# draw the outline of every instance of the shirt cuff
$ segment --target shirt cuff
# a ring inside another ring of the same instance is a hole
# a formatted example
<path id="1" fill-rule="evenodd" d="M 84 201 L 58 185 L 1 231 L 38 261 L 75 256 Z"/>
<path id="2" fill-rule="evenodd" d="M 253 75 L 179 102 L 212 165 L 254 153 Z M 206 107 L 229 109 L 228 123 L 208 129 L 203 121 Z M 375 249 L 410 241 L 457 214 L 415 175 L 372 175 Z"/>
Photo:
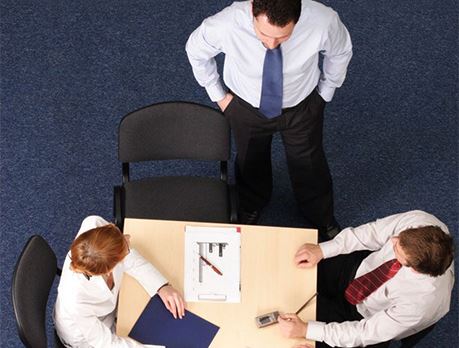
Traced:
<path id="1" fill-rule="evenodd" d="M 151 279 L 148 283 L 147 287 L 145 287 L 145 289 L 150 296 L 152 297 L 156 294 L 157 294 L 160 289 L 164 286 L 168 284 L 168 280 L 162 276 L 158 271 L 155 275 L 155 280 Z"/>
<path id="2" fill-rule="evenodd" d="M 318 87 L 318 92 L 323 99 L 327 102 L 330 102 L 332 99 L 334 95 L 335 91 L 336 88 L 334 87 L 325 86 L 323 83 L 319 82 Z"/>
<path id="3" fill-rule="evenodd" d="M 322 342 L 324 339 L 324 330 L 325 324 L 324 322 L 312 321 L 308 321 L 308 325 L 305 339 Z"/>
<path id="4" fill-rule="evenodd" d="M 168 280 L 150 263 L 143 258 L 135 249 L 131 249 L 130 252 L 125 259 L 127 262 L 131 262 L 132 269 L 125 271 L 130 275 L 136 279 L 150 296 L 150 297 L 154 296 L 157 292 L 164 284 L 168 283 Z"/>
<path id="5" fill-rule="evenodd" d="M 223 87 L 220 82 L 219 82 L 214 85 L 206 87 L 206 90 L 210 98 L 213 102 L 217 102 L 221 100 L 225 97 L 227 92 L 226 91 Z"/>
<path id="6" fill-rule="evenodd" d="M 338 249 L 337 251 L 336 243 L 334 240 L 330 240 L 330 241 L 323 242 L 319 244 L 320 247 L 322 251 L 324 258 L 330 258 L 338 255 L 339 253 Z"/>

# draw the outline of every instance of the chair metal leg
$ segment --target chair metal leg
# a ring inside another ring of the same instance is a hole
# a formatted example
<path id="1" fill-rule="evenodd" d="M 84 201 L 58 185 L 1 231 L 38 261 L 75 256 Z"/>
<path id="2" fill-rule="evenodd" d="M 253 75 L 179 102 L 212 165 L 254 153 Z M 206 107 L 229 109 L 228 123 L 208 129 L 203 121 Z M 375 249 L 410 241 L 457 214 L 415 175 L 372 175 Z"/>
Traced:
<path id="1" fill-rule="evenodd" d="M 124 190 L 122 186 L 114 186 L 113 207 L 113 212 L 115 221 L 115 225 L 122 231 L 123 230 L 124 220 L 124 211 L 123 207 L 124 197 Z"/>
<path id="2" fill-rule="evenodd" d="M 238 203 L 237 194 L 234 185 L 228 185 L 228 194 L 230 202 L 230 222 L 233 223 L 237 223 L 238 221 Z"/>

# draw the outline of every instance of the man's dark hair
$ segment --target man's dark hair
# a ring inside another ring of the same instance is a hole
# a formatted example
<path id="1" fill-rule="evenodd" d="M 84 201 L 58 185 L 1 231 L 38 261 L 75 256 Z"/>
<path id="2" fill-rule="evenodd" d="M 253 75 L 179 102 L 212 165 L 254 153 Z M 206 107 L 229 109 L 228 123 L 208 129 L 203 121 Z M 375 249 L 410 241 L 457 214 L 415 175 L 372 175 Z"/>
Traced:
<path id="1" fill-rule="evenodd" d="M 451 236 L 443 231 L 437 226 L 425 226 L 423 227 L 413 228 L 402 231 L 399 235 L 399 243 L 406 255 L 409 266 L 420 273 L 436 276 L 442 275 L 452 263 L 454 253 L 453 240 Z"/>
<path id="2" fill-rule="evenodd" d="M 301 12 L 301 0 L 253 0 L 253 12 L 254 18 L 262 14 L 266 15 L 270 24 L 280 27 L 284 27 L 289 23 L 293 21 L 295 24 L 298 22 Z"/>

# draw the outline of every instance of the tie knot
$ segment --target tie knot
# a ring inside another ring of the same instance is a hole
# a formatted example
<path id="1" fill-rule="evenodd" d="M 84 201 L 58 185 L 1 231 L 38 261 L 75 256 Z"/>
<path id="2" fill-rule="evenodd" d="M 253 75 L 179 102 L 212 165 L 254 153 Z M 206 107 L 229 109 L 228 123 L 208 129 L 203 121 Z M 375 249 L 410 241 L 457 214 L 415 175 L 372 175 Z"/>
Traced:
<path id="1" fill-rule="evenodd" d="M 282 54 L 281 47 L 279 44 L 278 46 L 272 49 L 268 49 L 267 47 L 267 50 L 266 54 L 271 55 L 273 55 L 278 56 Z"/>
<path id="2" fill-rule="evenodd" d="M 390 272 L 394 274 L 398 272 L 402 266 L 400 262 L 396 259 L 394 259 L 387 262 L 390 262 Z"/>

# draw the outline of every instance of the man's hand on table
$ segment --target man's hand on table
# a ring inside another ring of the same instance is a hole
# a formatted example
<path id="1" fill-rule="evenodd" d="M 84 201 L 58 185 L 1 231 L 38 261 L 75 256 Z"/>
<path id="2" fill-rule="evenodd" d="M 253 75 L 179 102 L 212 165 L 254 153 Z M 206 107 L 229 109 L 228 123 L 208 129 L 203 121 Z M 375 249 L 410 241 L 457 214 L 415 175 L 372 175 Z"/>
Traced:
<path id="1" fill-rule="evenodd" d="M 279 328 L 280 326 L 281 333 L 284 337 L 291 338 L 305 338 L 307 330 L 307 324 L 303 321 L 295 314 L 281 314 L 278 318 Z"/>
<path id="2" fill-rule="evenodd" d="M 158 294 L 162 300 L 168 310 L 171 312 L 175 319 L 179 318 L 182 319 L 185 314 L 185 302 L 181 294 L 170 285 L 166 284 L 158 290 Z"/>
<path id="3" fill-rule="evenodd" d="M 319 263 L 323 258 L 323 253 L 319 245 L 307 243 L 300 247 L 296 254 L 295 253 L 294 261 L 297 267 L 302 268 L 308 268 L 313 267 Z"/>

